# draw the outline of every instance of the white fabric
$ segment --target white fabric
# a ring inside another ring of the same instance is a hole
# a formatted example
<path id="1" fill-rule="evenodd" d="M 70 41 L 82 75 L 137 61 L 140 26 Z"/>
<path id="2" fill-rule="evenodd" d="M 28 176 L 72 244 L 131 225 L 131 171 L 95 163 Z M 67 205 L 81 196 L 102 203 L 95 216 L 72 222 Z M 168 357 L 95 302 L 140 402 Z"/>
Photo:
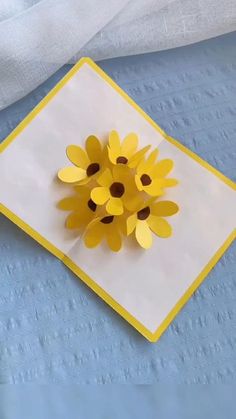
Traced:
<path id="1" fill-rule="evenodd" d="M 39 2 L 41 0 L 1 0 L 0 5 L 0 21 L 7 19 L 19 13 Z"/>
<path id="2" fill-rule="evenodd" d="M 45 80 L 59 68 L 74 56 L 73 62 L 83 55 L 88 55 L 97 60 L 130 54 L 135 54 L 169 48 L 187 44 L 235 30 L 236 26 L 236 0 L 91 0 L 0 0 L 0 110 L 25 95 Z"/>
<path id="3" fill-rule="evenodd" d="M 134 108 L 112 87 L 87 64 L 82 67 L 67 83 L 63 88 L 0 155 L 0 202 L 33 228 L 65 254 L 104 290 L 153 334 L 230 234 L 235 227 L 236 197 L 233 189 L 178 148 L 170 143 Z M 56 209 L 56 203 L 62 198 L 71 194 L 72 187 L 62 186 L 56 179 L 57 171 L 69 163 L 64 150 L 75 139 L 76 143 L 84 146 L 84 139 L 93 132 L 102 140 L 106 139 L 111 129 L 118 129 L 122 137 L 131 131 L 139 133 L 141 147 L 150 144 L 154 147 L 158 145 L 161 158 L 172 158 L 175 163 L 174 170 L 171 175 L 179 180 L 179 186 L 167 190 L 165 197 L 178 203 L 180 207 L 180 212 L 168 220 L 173 227 L 173 235 L 166 240 L 154 236 L 152 249 L 146 251 L 127 244 L 118 254 L 113 253 L 103 246 L 93 249 L 87 249 L 75 234 L 64 228 L 65 213 Z"/>

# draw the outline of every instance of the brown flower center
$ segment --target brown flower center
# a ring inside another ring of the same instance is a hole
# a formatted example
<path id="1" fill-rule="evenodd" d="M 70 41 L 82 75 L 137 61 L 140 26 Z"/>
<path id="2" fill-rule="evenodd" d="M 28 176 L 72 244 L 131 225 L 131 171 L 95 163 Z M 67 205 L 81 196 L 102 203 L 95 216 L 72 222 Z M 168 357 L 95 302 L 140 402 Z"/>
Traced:
<path id="1" fill-rule="evenodd" d="M 112 197 L 116 197 L 119 198 L 124 194 L 125 190 L 124 185 L 122 183 L 118 182 L 114 182 L 110 187 L 110 192 Z"/>
<path id="2" fill-rule="evenodd" d="M 97 206 L 93 200 L 91 199 L 90 198 L 87 204 L 91 211 L 95 212 L 97 207 Z"/>
<path id="3" fill-rule="evenodd" d="M 120 156 L 116 159 L 116 163 L 119 164 L 119 163 L 122 164 L 127 164 L 128 160 L 125 156 Z"/>
<path id="4" fill-rule="evenodd" d="M 87 168 L 87 169 L 86 173 L 88 177 L 89 177 L 93 175 L 99 171 L 100 169 L 100 165 L 97 163 L 91 163 Z"/>
<path id="5" fill-rule="evenodd" d="M 150 208 L 148 207 L 146 207 L 144 208 L 139 211 L 138 210 L 137 217 L 139 220 L 143 220 L 147 219 L 150 214 Z"/>
<path id="6" fill-rule="evenodd" d="M 113 222 L 114 216 L 106 216 L 104 217 L 100 220 L 103 224 L 109 224 Z"/>
<path id="7" fill-rule="evenodd" d="M 147 186 L 147 185 L 151 184 L 152 181 L 149 175 L 145 174 L 143 174 L 140 179 L 142 183 L 143 186 Z"/>

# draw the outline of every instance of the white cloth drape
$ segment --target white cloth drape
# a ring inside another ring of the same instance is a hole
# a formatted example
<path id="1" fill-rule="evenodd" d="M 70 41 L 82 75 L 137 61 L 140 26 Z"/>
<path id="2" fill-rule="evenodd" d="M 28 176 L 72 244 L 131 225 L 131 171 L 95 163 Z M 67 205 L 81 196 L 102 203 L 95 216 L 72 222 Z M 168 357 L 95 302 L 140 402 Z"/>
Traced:
<path id="1" fill-rule="evenodd" d="M 101 59 L 153 51 L 176 47 L 219 35 L 236 29 L 236 0 L 95 0 L 0 0 L 0 110 L 28 93 L 45 80 L 66 62 L 73 62 L 82 56 L 88 55 L 97 60 Z"/>

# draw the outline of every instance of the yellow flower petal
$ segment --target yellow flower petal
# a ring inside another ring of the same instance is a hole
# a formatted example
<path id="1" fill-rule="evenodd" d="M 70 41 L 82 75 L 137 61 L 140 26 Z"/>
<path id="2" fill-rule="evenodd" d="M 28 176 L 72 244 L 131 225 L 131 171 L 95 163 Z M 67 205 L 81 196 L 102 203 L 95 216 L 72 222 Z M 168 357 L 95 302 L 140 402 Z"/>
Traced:
<path id="1" fill-rule="evenodd" d="M 86 169 L 90 162 L 86 152 L 79 146 L 73 145 L 71 145 L 67 147 L 66 152 L 67 156 L 71 162 L 75 165 L 84 169 Z"/>
<path id="2" fill-rule="evenodd" d="M 137 173 L 141 175 L 144 174 L 149 174 L 153 165 L 154 164 L 158 154 L 158 149 L 154 149 L 156 150 L 152 151 L 146 160 L 144 159 L 139 163 L 137 169 Z"/>
<path id="3" fill-rule="evenodd" d="M 144 186 L 143 185 L 143 189 L 148 195 L 153 196 L 159 196 L 163 195 L 164 191 L 162 185 L 162 183 L 158 180 L 160 179 L 156 179 L 152 181 L 150 185 Z"/>
<path id="4" fill-rule="evenodd" d="M 85 170 L 78 167 L 72 166 L 71 167 L 67 167 L 63 169 L 61 169 L 58 173 L 58 178 L 62 181 L 66 183 L 75 183 L 80 181 L 86 178 L 86 172 Z"/>
<path id="5" fill-rule="evenodd" d="M 106 236 L 107 243 L 109 247 L 112 251 L 117 252 L 121 249 L 122 245 L 122 241 L 121 236 L 117 230 L 115 228 L 112 232 L 112 230 L 109 230 L 109 232 Z"/>
<path id="6" fill-rule="evenodd" d="M 138 144 L 138 138 L 136 134 L 134 133 L 130 133 L 125 137 L 121 146 L 121 155 L 124 156 L 129 157 L 136 151 Z"/>
<path id="7" fill-rule="evenodd" d="M 123 235 L 127 235 L 127 231 L 126 218 L 124 214 L 118 217 L 118 222 L 119 230 Z"/>
<path id="8" fill-rule="evenodd" d="M 140 162 L 143 158 L 146 153 L 150 148 L 152 146 L 148 145 L 134 154 L 129 160 L 128 166 L 131 168 L 135 168 Z"/>
<path id="9" fill-rule="evenodd" d="M 87 248 L 93 248 L 95 247 L 102 241 L 104 233 L 103 230 L 102 224 L 98 222 L 94 224 L 89 228 L 85 231 L 84 238 L 84 242 Z"/>
<path id="10" fill-rule="evenodd" d="M 118 156 L 119 155 L 121 150 L 120 143 L 120 138 L 118 132 L 114 130 L 112 130 L 109 135 L 109 146 L 116 152 Z"/>
<path id="11" fill-rule="evenodd" d="M 79 197 L 90 197 L 90 189 L 86 186 L 80 184 L 82 183 L 75 185 L 74 186 L 74 190 L 78 193 Z"/>
<path id="12" fill-rule="evenodd" d="M 171 236 L 172 230 L 171 226 L 170 225 L 165 219 L 152 215 L 150 215 L 147 221 L 148 224 L 152 231 L 158 236 L 164 238 Z"/>
<path id="13" fill-rule="evenodd" d="M 144 173 L 145 173 L 146 169 L 147 169 L 146 164 L 146 160 L 143 158 L 139 163 L 137 167 L 137 174 L 141 175 L 140 176 Z"/>
<path id="14" fill-rule="evenodd" d="M 143 186 L 139 176 L 137 175 L 135 175 L 135 182 L 138 190 L 141 191 L 143 190 Z"/>
<path id="15" fill-rule="evenodd" d="M 162 187 L 172 187 L 177 185 L 178 184 L 178 180 L 173 178 L 162 178 L 161 181 Z"/>
<path id="16" fill-rule="evenodd" d="M 151 206 L 151 214 L 157 216 L 169 216 L 173 215 L 178 212 L 179 208 L 177 204 L 171 201 L 158 201 L 160 202 L 153 203 Z"/>
<path id="17" fill-rule="evenodd" d="M 151 152 L 147 159 L 146 163 L 146 167 L 149 168 L 154 165 L 155 162 L 158 155 L 158 149 L 155 149 L 155 150 Z"/>
<path id="18" fill-rule="evenodd" d="M 124 184 L 127 182 L 130 175 L 130 169 L 125 165 L 120 164 L 113 167 L 113 169 L 112 174 L 113 172 L 113 177 L 114 181 L 118 181 Z"/>
<path id="19" fill-rule="evenodd" d="M 143 201 L 142 197 L 140 196 L 138 192 L 135 193 L 137 194 L 125 194 L 122 198 L 124 205 L 127 210 L 132 212 L 135 211 L 136 211 L 136 209 L 140 207 Z"/>
<path id="20" fill-rule="evenodd" d="M 152 243 L 152 235 L 148 225 L 147 221 L 143 221 L 139 220 L 137 222 L 135 233 L 136 238 L 141 247 L 142 247 L 145 249 L 147 249 L 151 247 Z"/>
<path id="21" fill-rule="evenodd" d="M 174 165 L 173 161 L 170 159 L 164 159 L 159 162 L 152 168 L 150 172 L 151 176 L 155 178 L 159 177 L 165 177 L 172 169 Z"/>
<path id="22" fill-rule="evenodd" d="M 122 200 L 119 198 L 111 197 L 108 202 L 106 206 L 106 211 L 107 209 L 108 214 L 115 215 L 119 215 L 123 214 L 124 210 Z"/>
<path id="23" fill-rule="evenodd" d="M 86 219 L 85 220 L 79 212 L 73 212 L 67 217 L 66 222 L 66 228 L 69 229 L 76 229 L 81 228 L 81 226 L 85 225 Z"/>
<path id="24" fill-rule="evenodd" d="M 108 169 L 106 169 L 97 179 L 98 184 L 105 187 L 110 187 L 113 181 L 113 178 L 110 170 Z"/>
<path id="25" fill-rule="evenodd" d="M 103 148 L 102 157 L 103 168 L 106 168 L 111 169 L 113 167 L 112 163 L 109 158 L 108 151 L 108 146 L 106 146 Z"/>
<path id="26" fill-rule="evenodd" d="M 127 235 L 130 235 L 134 230 L 136 226 L 137 221 L 137 217 L 136 214 L 132 214 L 134 215 L 129 216 L 127 220 Z"/>
<path id="27" fill-rule="evenodd" d="M 109 191 L 107 187 L 95 187 L 91 192 L 91 199 L 98 205 L 102 205 L 109 199 L 110 195 Z"/>
<path id="28" fill-rule="evenodd" d="M 76 195 L 68 197 L 67 197 L 58 202 L 57 207 L 62 210 L 67 211 L 75 210 L 80 208 L 81 204 L 81 202 L 80 198 Z"/>
<path id="29" fill-rule="evenodd" d="M 108 152 L 109 160 L 114 164 L 116 164 L 116 160 L 118 156 L 116 150 L 115 152 L 114 148 L 112 148 L 108 147 Z"/>
<path id="30" fill-rule="evenodd" d="M 83 186 L 86 185 L 92 180 L 93 176 L 89 177 L 88 178 L 86 173 L 86 177 L 83 179 L 79 181 L 79 185 Z"/>
<path id="31" fill-rule="evenodd" d="M 86 148 L 88 156 L 91 162 L 100 162 L 102 153 L 102 147 L 100 142 L 96 136 L 92 135 L 88 137 L 86 141 Z"/>

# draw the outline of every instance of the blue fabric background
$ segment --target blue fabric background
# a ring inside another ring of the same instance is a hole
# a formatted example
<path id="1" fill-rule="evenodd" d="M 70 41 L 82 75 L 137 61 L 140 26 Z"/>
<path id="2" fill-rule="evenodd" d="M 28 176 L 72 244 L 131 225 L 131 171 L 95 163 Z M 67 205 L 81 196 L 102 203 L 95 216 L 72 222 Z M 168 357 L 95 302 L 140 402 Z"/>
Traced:
<path id="1" fill-rule="evenodd" d="M 128 385 L 86 386 L 72 385 L 56 386 L 38 386 L 34 385 L 12 386 L 4 386 L 0 394 L 0 419 L 99 419 L 207 419 L 211 418 L 218 419 L 235 419 L 235 399 L 233 386 L 174 386 L 158 384 L 157 385 L 137 386 Z"/>
<path id="2" fill-rule="evenodd" d="M 149 343 L 104 303 L 55 258 L 4 217 L 0 216 L 0 383 L 92 383 L 232 383 L 236 381 L 236 290 L 235 243 L 226 253 L 202 285 L 158 342 L 154 344 Z M 236 32 L 216 39 L 178 49 L 140 56 L 103 61 L 100 65 L 159 125 L 226 175 L 235 179 L 236 129 Z M 68 70 L 70 66 L 66 66 L 26 98 L 0 113 L 0 138 L 2 141 Z M 216 397 L 215 407 L 219 413 Z M 172 403 L 179 399 L 173 396 Z M 29 416 L 20 414 L 21 419 Z"/>

